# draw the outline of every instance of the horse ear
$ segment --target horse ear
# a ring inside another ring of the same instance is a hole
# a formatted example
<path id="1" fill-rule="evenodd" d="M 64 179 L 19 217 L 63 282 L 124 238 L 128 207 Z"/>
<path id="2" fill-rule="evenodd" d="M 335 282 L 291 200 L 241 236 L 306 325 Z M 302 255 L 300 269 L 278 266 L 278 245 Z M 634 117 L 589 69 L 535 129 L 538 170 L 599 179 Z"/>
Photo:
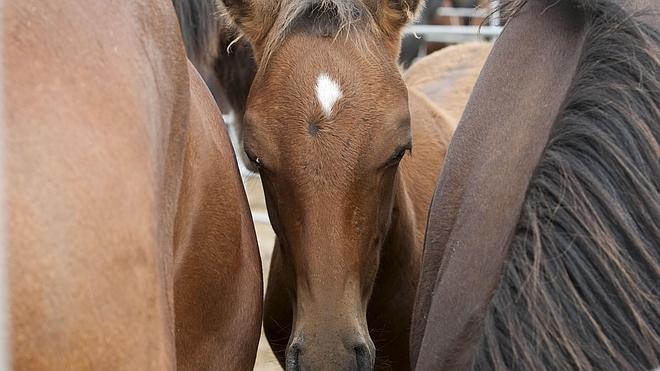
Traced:
<path id="1" fill-rule="evenodd" d="M 221 13 L 231 21 L 249 40 L 252 44 L 259 44 L 265 35 L 262 34 L 264 29 L 269 29 L 264 25 L 268 22 L 268 17 L 264 18 L 267 11 L 266 2 L 261 0 L 217 0 Z"/>
<path id="2" fill-rule="evenodd" d="M 416 19 L 424 5 L 424 0 L 380 0 L 381 2 L 382 21 L 385 22 L 386 29 L 396 34 L 405 26 Z"/>

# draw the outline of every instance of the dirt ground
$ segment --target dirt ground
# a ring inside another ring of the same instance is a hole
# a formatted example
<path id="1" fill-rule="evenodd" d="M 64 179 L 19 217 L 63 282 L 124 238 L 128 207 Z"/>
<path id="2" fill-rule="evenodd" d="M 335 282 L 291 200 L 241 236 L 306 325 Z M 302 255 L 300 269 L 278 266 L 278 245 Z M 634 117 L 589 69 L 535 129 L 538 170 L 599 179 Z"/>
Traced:
<path id="1" fill-rule="evenodd" d="M 255 221 L 255 227 L 257 234 L 259 246 L 261 254 L 264 277 L 264 283 L 267 282 L 267 277 L 274 240 L 274 233 L 268 223 L 264 220 L 266 213 L 266 207 L 260 180 L 257 176 L 246 180 L 246 190 Z M 256 362 L 254 370 L 261 371 L 271 371 L 282 370 L 271 350 L 266 340 L 262 330 L 262 335 L 260 340 Z"/>

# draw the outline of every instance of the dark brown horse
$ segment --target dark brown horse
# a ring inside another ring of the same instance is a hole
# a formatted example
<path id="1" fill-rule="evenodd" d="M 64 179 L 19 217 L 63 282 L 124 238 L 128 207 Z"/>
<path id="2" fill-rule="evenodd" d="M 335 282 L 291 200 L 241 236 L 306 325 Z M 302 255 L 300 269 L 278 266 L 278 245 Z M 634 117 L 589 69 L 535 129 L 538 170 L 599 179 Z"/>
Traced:
<path id="1" fill-rule="evenodd" d="M 226 10 L 254 47 L 258 70 L 248 98 L 243 139 L 246 153 L 261 175 L 269 214 L 277 239 L 272 260 L 265 303 L 264 328 L 270 343 L 281 364 L 289 370 L 356 370 L 383 369 L 404 370 L 410 367 L 408 352 L 409 330 L 427 212 L 442 159 L 460 114 L 447 114 L 416 89 L 408 89 L 397 66 L 401 30 L 418 10 L 418 1 L 225 1 Z M 476 68 L 461 93 L 466 99 L 480 69 Z M 487 47 L 475 56 L 471 60 L 484 60 Z M 414 145 L 413 156 L 404 156 Z"/>
<path id="2" fill-rule="evenodd" d="M 494 47 L 464 113 L 449 150 L 428 222 L 422 273 L 413 323 L 412 356 L 418 370 L 571 370 L 647 370 L 660 365 L 660 161 L 660 7 L 657 1 L 584 0 L 562 1 L 528 0 L 507 5 L 514 15 Z"/>
<path id="3" fill-rule="evenodd" d="M 188 64 L 171 1 L 98 1 L 94 2 L 23 0 L 3 4 L 3 77 L 5 115 L 3 122 L 4 191 L 8 250 L 11 359 L 14 369 L 126 369 L 133 370 L 214 369 L 251 370 L 259 336 L 262 293 L 260 263 L 249 212 L 229 141 L 213 99 L 196 71 Z"/>

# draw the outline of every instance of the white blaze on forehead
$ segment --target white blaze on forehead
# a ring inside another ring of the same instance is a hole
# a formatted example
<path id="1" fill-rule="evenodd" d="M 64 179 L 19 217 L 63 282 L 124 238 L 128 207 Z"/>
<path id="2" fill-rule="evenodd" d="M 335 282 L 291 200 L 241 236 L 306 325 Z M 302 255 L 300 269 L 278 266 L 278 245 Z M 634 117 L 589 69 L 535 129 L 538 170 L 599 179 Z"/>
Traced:
<path id="1" fill-rule="evenodd" d="M 330 116 L 332 112 L 332 109 L 335 104 L 342 96 L 342 92 L 337 82 L 333 80 L 325 73 L 321 73 L 318 77 L 315 89 L 318 100 L 324 112 L 328 116 Z"/>

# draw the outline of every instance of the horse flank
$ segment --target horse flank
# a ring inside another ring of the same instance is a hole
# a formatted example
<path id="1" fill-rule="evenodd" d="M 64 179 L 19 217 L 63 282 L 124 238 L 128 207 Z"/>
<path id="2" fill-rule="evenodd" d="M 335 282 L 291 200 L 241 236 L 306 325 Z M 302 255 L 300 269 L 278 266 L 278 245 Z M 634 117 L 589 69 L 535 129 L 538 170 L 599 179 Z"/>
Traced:
<path id="1" fill-rule="evenodd" d="M 540 370 L 559 369 L 649 369 L 660 364 L 660 254 L 657 244 L 660 239 L 660 164 L 657 160 L 660 156 L 660 32 L 642 21 L 643 14 L 627 12 L 612 0 L 585 1 L 578 4 L 586 14 L 588 27 L 580 65 L 529 187 L 502 276 L 485 319 L 483 336 L 475 360 L 474 369 Z M 505 6 L 515 14 L 525 2 L 516 0 Z"/>

